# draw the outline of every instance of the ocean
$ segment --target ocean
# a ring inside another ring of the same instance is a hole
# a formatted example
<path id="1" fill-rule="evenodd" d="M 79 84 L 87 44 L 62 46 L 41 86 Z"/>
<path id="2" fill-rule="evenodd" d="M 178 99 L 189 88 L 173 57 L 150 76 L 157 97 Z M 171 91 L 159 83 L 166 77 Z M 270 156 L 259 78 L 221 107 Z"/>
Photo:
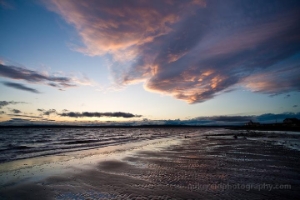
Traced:
<path id="1" fill-rule="evenodd" d="M 225 138 L 231 138 L 233 133 L 247 133 L 246 131 L 236 131 L 219 128 L 88 128 L 84 127 L 78 128 L 56 128 L 16 128 L 0 128 L 0 163 L 16 160 L 56 154 L 104 147 L 148 140 L 152 140 L 162 138 L 175 137 L 173 136 L 183 137 L 187 135 L 191 136 L 192 132 L 198 135 L 212 134 L 216 136 L 225 134 Z M 300 136 L 298 132 L 266 131 L 260 131 L 261 137 L 252 136 L 248 132 L 248 139 L 256 140 L 264 140 L 273 142 L 275 144 L 284 145 L 289 148 L 300 150 L 300 142 L 299 138 Z"/>
<path id="2" fill-rule="evenodd" d="M 181 131 L 173 131 L 173 129 L 159 128 L 81 128 L 0 128 L 0 163 L 21 159 L 50 155 L 74 151 L 103 147 L 111 145 L 122 144 L 133 142 L 163 138 L 186 133 L 188 129 L 184 129 Z"/>

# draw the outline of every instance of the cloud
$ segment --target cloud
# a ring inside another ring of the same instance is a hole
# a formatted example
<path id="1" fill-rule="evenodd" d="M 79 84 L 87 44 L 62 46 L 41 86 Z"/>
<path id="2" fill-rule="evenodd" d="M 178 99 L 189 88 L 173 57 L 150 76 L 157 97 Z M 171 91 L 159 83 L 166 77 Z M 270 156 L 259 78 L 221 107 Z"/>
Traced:
<path id="1" fill-rule="evenodd" d="M 25 102 L 21 102 L 9 101 L 0 101 L 0 109 L 8 105 L 22 104 Z"/>
<path id="2" fill-rule="evenodd" d="M 90 117 L 95 117 L 99 118 L 104 117 L 109 117 L 128 118 L 137 118 L 142 116 L 140 115 L 135 115 L 131 113 L 119 112 L 72 112 L 66 109 L 62 109 L 64 110 L 61 112 L 56 111 L 56 109 L 47 109 L 49 110 L 41 109 L 37 109 L 38 112 L 40 112 L 40 117 L 45 116 L 55 115 L 63 117 L 79 118 Z"/>
<path id="3" fill-rule="evenodd" d="M 271 123 L 271 122 L 273 123 L 277 121 L 277 122 L 281 122 L 286 118 L 299 118 L 300 120 L 300 112 L 296 113 L 286 112 L 287 113 L 282 113 L 278 114 L 268 113 L 257 116 L 256 115 L 256 120 L 260 122 L 267 122 Z"/>
<path id="4" fill-rule="evenodd" d="M 3 82 L 4 85 L 8 87 L 14 88 L 20 90 L 26 91 L 38 94 L 40 93 L 38 90 L 31 88 L 28 87 L 23 85 L 23 84 L 8 82 Z"/>
<path id="5" fill-rule="evenodd" d="M 229 2 L 220 0 L 204 1 L 157 0 L 149 1 L 118 0 L 114 1 L 91 1 L 87 2 L 83 0 L 74 1 L 68 0 L 63 1 L 53 0 L 46 3 L 49 9 L 56 12 L 76 28 L 84 46 L 75 49 L 91 56 L 110 56 L 112 63 L 110 69 L 115 82 L 120 85 L 126 85 L 143 82 L 145 90 L 173 96 L 174 98 L 183 100 L 189 103 L 197 103 L 209 100 L 222 93 L 231 91 L 237 87 L 242 86 L 252 91 L 272 95 L 294 91 L 300 91 L 300 36 L 300 1 L 244 1 L 234 0 Z"/>
<path id="6" fill-rule="evenodd" d="M 21 111 L 17 109 L 12 109 L 11 111 L 15 114 L 21 113 Z"/>
<path id="7" fill-rule="evenodd" d="M 53 122 L 57 121 L 56 120 L 46 119 L 42 119 L 42 121 Z"/>
<path id="8" fill-rule="evenodd" d="M 300 65 L 298 65 L 283 67 L 285 68 L 283 71 L 282 66 L 278 67 L 274 65 L 273 64 L 273 68 L 267 69 L 263 72 L 248 77 L 244 79 L 243 83 L 254 92 L 267 93 L 265 94 L 275 95 L 287 92 L 294 91 L 300 91 L 300 84 L 296 84 L 300 82 Z M 287 94 L 286 98 L 290 97 Z"/>
<path id="9" fill-rule="evenodd" d="M 76 49 L 90 55 L 103 55 L 107 53 L 113 53 L 115 58 L 124 59 L 123 55 L 131 58 L 137 55 L 138 46 L 153 42 L 156 38 L 167 34 L 172 31 L 171 25 L 178 21 L 178 12 L 182 11 L 186 12 L 186 7 L 193 8 L 194 6 L 203 5 L 201 1 L 189 0 L 184 3 L 180 1 L 140 1 L 130 0 L 126 1 L 118 0 L 112 2 L 103 0 L 85 2 L 87 1 L 66 1 L 52 0 L 51 2 L 47 1 L 48 8 L 60 14 L 69 23 L 75 26 L 79 33 L 85 46 Z"/>
<path id="10" fill-rule="evenodd" d="M 9 124 L 17 125 L 26 123 L 30 123 L 31 121 L 26 119 L 18 118 L 13 118 L 9 120 L 4 122 L 1 122 L 1 124 L 6 125 L 11 125 Z"/>
<path id="11" fill-rule="evenodd" d="M 298 105 L 293 105 L 294 108 L 298 107 Z"/>
<path id="12" fill-rule="evenodd" d="M 9 116 L 20 117 L 33 118 L 35 118 L 38 119 L 43 117 L 37 116 L 26 115 L 18 114 L 8 114 Z"/>
<path id="13" fill-rule="evenodd" d="M 296 113 L 293 113 L 288 112 L 284 113 L 280 113 L 278 114 L 271 113 L 267 113 L 259 115 L 245 116 L 235 115 L 237 116 L 203 116 L 191 119 L 185 120 L 161 120 L 160 123 L 161 124 L 176 125 L 180 124 L 187 125 L 243 125 L 251 120 L 256 122 L 265 123 L 276 123 L 274 122 L 282 123 L 284 119 L 289 118 L 296 118 L 300 119 L 300 112 Z M 153 122 L 148 122 L 153 124 Z"/>
<path id="14" fill-rule="evenodd" d="M 203 120 L 219 122 L 243 122 L 251 120 L 253 120 L 253 116 L 215 116 L 211 117 L 199 117 L 194 119 L 198 120 L 196 119 L 200 120 Z"/>
<path id="15" fill-rule="evenodd" d="M 54 109 L 45 110 L 43 109 L 37 109 L 40 113 L 41 111 L 41 115 L 45 115 L 48 116 L 52 114 L 57 114 L 57 111 Z"/>
<path id="16" fill-rule="evenodd" d="M 130 118 L 141 117 L 141 115 L 135 115 L 130 113 L 118 112 L 80 112 L 63 112 L 65 113 L 60 113 L 57 115 L 64 117 L 80 118 L 85 117 L 99 117 L 97 118 L 104 117 L 111 117 L 126 118 Z"/>
<path id="17" fill-rule="evenodd" d="M 10 66 L 2 64 L 0 64 L 0 76 L 3 77 L 12 79 L 17 80 L 21 80 L 25 81 L 29 83 L 40 84 L 42 84 L 61 89 L 64 88 L 75 87 L 78 85 L 92 85 L 93 83 L 85 76 L 81 77 L 81 78 L 73 76 L 67 77 L 68 76 L 63 76 L 49 75 L 49 73 L 43 73 L 36 71 L 27 69 L 22 67 Z"/>
<path id="18" fill-rule="evenodd" d="M 120 112 L 72 112 L 66 109 L 63 109 L 63 111 L 61 113 L 56 111 L 56 109 L 47 109 L 49 110 L 42 109 L 38 109 L 36 110 L 40 112 L 40 116 L 44 116 L 57 115 L 63 117 L 81 118 L 86 117 L 99 117 L 97 118 L 104 117 L 115 117 L 126 118 L 130 118 L 141 117 L 141 115 L 135 115 L 130 113 Z"/>
<path id="19" fill-rule="evenodd" d="M 0 111 L 0 115 L 5 114 L 5 112 L 4 111 Z"/>
<path id="20" fill-rule="evenodd" d="M 5 126 L 20 126 L 37 125 L 55 125 L 55 120 L 41 119 L 35 120 L 37 119 L 29 119 L 17 118 L 13 118 L 11 119 L 6 121 L 0 122 L 0 125 Z"/>
<path id="21" fill-rule="evenodd" d="M 205 116 L 197 117 L 192 119 L 177 121 L 176 120 L 175 124 L 196 125 L 242 125 L 251 120 L 255 121 L 256 120 L 256 116 L 238 116 L 240 115 L 232 116 L 228 116 L 224 115 L 226 116 Z M 168 121 L 167 124 L 171 124 L 175 123 L 171 120 L 172 121 Z"/>

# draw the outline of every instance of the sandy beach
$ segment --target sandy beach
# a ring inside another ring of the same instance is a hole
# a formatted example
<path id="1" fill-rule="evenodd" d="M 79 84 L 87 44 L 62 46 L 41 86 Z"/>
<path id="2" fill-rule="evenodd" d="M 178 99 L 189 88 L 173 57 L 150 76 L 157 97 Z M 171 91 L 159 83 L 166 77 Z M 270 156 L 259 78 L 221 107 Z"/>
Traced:
<path id="1" fill-rule="evenodd" d="M 296 199 L 300 197 L 300 171 L 299 167 L 300 159 L 300 152 L 294 148 L 289 148 L 298 145 L 299 134 L 259 133 L 251 133 L 221 129 L 202 129 L 184 130 L 178 129 L 179 135 L 171 137 L 157 139 L 74 152 L 13 161 L 0 164 L 0 199 Z"/>

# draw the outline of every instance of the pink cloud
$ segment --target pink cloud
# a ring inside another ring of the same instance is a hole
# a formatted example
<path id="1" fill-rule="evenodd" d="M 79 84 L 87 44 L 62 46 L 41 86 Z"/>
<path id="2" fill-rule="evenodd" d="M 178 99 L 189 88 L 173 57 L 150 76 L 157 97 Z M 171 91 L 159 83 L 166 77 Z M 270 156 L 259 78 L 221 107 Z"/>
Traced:
<path id="1" fill-rule="evenodd" d="M 48 7 L 59 14 L 69 23 L 75 27 L 84 45 L 76 49 L 91 56 L 99 56 L 108 55 L 112 56 L 112 64 L 110 69 L 115 82 L 120 85 L 125 85 L 143 82 L 146 90 L 172 96 L 190 103 L 196 103 L 208 100 L 239 85 L 248 88 L 253 91 L 272 94 L 298 90 L 300 71 L 293 61 L 287 62 L 295 55 L 300 54 L 300 14 L 300 8 L 289 2 L 274 3 L 259 1 L 251 2 L 229 1 L 184 1 L 170 0 L 136 1 L 132 0 L 124 1 L 90 1 L 52 0 Z M 278 82 L 282 82 L 282 87 L 275 87 Z M 278 64 L 285 61 L 290 64 L 286 65 Z M 288 68 L 282 76 L 279 72 Z"/>
<path id="2" fill-rule="evenodd" d="M 199 6 L 202 1 L 186 1 L 185 3 L 178 1 L 136 1 L 132 0 L 128 1 L 98 1 L 94 0 L 90 1 L 75 1 L 67 0 L 63 1 L 57 0 L 53 0 L 47 3 L 49 8 L 60 14 L 67 22 L 75 26 L 85 46 L 76 48 L 80 51 L 92 56 L 101 55 L 108 53 L 113 54 L 118 60 L 126 58 L 131 59 L 137 56 L 139 47 L 152 42 L 156 38 L 169 33 L 172 31 L 172 25 L 179 20 L 178 12 L 182 9 L 187 9 L 183 6 Z"/>
<path id="3" fill-rule="evenodd" d="M 299 66 L 291 66 L 293 67 L 288 67 L 284 70 L 280 70 L 280 68 L 274 69 L 271 71 L 267 71 L 250 76 L 245 78 L 242 83 L 248 88 L 253 91 L 256 92 L 265 93 L 273 95 L 274 94 L 288 92 L 292 90 L 293 91 L 300 91 L 300 85 L 297 83 L 300 83 L 300 77 L 299 75 L 300 71 Z"/>

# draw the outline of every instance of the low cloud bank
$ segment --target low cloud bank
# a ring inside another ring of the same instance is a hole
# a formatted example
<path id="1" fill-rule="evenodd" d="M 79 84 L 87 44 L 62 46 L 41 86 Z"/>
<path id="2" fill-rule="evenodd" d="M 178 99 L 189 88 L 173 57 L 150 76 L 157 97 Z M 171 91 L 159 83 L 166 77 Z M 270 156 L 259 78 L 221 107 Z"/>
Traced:
<path id="1" fill-rule="evenodd" d="M 284 119 L 289 118 L 296 118 L 300 119 L 300 112 L 294 113 L 289 112 L 276 114 L 272 113 L 266 113 L 261 115 L 243 116 L 215 116 L 199 117 L 191 119 L 183 120 L 178 119 L 174 120 L 151 120 L 147 119 L 139 120 L 133 120 L 130 118 L 136 118 L 143 117 L 140 115 L 135 115 L 130 113 L 118 112 L 106 112 L 102 113 L 96 112 L 73 112 L 57 113 L 56 111 L 55 115 L 63 117 L 79 118 L 90 117 L 119 117 L 131 119 L 128 121 L 89 121 L 90 122 L 82 121 L 64 122 L 48 119 L 47 120 L 48 116 L 32 116 L 16 114 L 8 114 L 11 116 L 17 117 L 5 122 L 1 122 L 0 125 L 13 125 L 14 119 L 18 119 L 15 121 L 18 122 L 24 120 L 25 123 L 27 119 L 23 119 L 22 117 L 36 119 L 35 122 L 30 121 L 31 124 L 36 124 L 49 122 L 53 125 L 88 125 L 86 126 L 95 125 L 93 126 L 102 125 L 109 125 L 114 126 L 120 125 L 127 126 L 150 125 L 180 125 L 203 126 L 220 126 L 239 125 L 243 125 L 251 120 L 255 122 L 266 123 L 282 123 Z M 44 112 L 48 113 L 46 110 L 40 109 Z M 55 109 L 50 109 L 51 112 Z"/>
<path id="2" fill-rule="evenodd" d="M 58 115 L 64 117 L 80 118 L 87 117 L 99 117 L 97 118 L 104 117 L 111 117 L 126 118 L 130 118 L 141 117 L 141 115 L 135 115 L 131 113 L 117 112 L 80 112 L 67 112 L 63 113 L 59 113 Z"/>

